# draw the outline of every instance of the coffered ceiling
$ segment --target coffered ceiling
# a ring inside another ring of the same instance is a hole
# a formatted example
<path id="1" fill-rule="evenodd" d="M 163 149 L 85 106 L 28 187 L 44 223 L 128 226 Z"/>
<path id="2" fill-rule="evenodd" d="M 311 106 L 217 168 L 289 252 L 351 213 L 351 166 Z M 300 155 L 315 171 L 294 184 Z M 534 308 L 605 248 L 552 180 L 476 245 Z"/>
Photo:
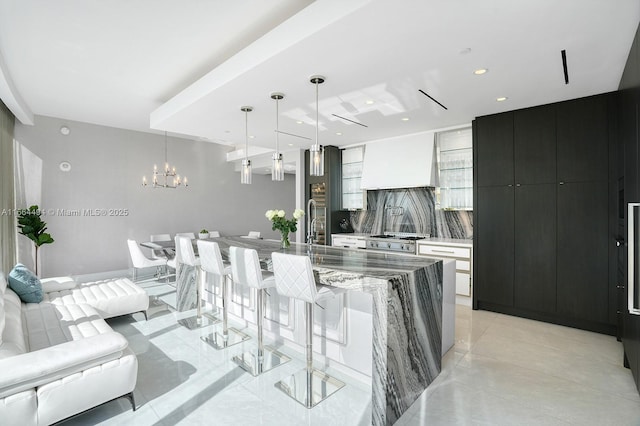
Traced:
<path id="1" fill-rule="evenodd" d="M 470 123 L 475 116 L 616 90 L 640 16 L 640 3 L 636 0 L 397 0 L 235 0 L 185 1 L 169 0 L 62 0 L 58 1 L 0 0 L 0 94 L 7 105 L 20 105 L 28 113 L 149 132 L 165 131 L 239 148 L 245 143 L 243 104 L 255 107 L 249 115 L 250 146 L 270 150 L 275 144 L 275 102 L 269 96 L 274 90 L 286 94 L 280 105 L 279 130 L 315 139 L 315 90 L 308 77 L 322 73 L 327 81 L 319 86 L 320 144 L 344 146 L 386 137 Z M 284 149 L 307 148 L 313 140 L 284 135 L 279 139 Z M 565 84 L 560 51 L 566 50 L 569 84 Z M 489 70 L 480 76 L 473 72 L 482 68 Z"/>

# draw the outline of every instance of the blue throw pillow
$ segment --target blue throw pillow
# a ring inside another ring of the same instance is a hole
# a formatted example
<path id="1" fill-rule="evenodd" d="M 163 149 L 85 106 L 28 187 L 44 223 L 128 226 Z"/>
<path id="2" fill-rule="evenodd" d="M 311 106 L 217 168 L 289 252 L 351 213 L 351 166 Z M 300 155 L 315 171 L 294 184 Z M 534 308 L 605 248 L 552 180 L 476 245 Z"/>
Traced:
<path id="1" fill-rule="evenodd" d="M 43 292 L 41 283 L 37 276 L 21 264 L 17 264 L 11 271 L 8 278 L 9 286 L 20 298 L 25 303 L 40 303 L 43 299 Z"/>

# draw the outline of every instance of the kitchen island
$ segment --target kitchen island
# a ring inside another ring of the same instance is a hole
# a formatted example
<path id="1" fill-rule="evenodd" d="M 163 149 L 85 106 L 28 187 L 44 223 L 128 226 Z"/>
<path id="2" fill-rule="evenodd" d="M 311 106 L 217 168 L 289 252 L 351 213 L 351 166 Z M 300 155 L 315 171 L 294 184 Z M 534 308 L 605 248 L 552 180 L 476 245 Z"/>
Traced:
<path id="1" fill-rule="evenodd" d="M 360 250 L 356 251 L 330 247 L 292 243 L 290 248 L 281 250 L 279 240 L 256 240 L 237 237 L 222 237 L 210 239 L 219 243 L 223 256 L 227 257 L 230 246 L 256 249 L 260 259 L 264 259 L 269 268 L 272 251 L 310 256 L 319 283 L 371 294 L 373 302 L 372 401 L 372 425 L 392 425 L 408 408 L 437 376 L 441 370 L 443 270 L 442 261 L 418 257 Z"/>

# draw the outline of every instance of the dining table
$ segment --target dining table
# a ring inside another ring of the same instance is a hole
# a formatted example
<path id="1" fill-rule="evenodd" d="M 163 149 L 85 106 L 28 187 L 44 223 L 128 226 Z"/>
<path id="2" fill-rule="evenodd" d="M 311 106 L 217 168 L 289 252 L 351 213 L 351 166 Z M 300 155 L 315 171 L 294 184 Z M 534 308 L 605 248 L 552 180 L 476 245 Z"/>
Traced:
<path id="1" fill-rule="evenodd" d="M 271 253 L 278 252 L 310 257 L 316 279 L 319 284 L 342 288 L 350 292 L 366 292 L 372 296 L 372 414 L 371 425 L 392 425 L 400 417 L 438 375 L 441 371 L 443 272 L 443 264 L 441 260 L 409 255 L 296 243 L 291 243 L 289 248 L 282 248 L 280 240 L 253 239 L 236 236 L 225 236 L 207 239 L 218 243 L 224 259 L 228 259 L 230 246 L 255 249 L 264 269 L 271 270 Z M 171 242 L 153 242 L 163 248 L 171 248 Z M 177 278 L 178 281 L 187 279 L 184 275 Z"/>

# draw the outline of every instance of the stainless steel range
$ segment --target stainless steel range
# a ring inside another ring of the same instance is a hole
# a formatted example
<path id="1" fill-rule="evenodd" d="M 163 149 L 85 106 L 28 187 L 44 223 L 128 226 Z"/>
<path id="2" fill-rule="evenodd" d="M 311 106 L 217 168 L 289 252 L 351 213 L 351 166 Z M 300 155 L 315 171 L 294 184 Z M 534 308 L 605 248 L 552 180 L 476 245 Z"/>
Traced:
<path id="1" fill-rule="evenodd" d="M 421 235 L 414 233 L 402 233 L 386 232 L 381 235 L 373 235 L 366 238 L 366 248 L 374 250 L 415 254 L 416 252 L 416 241 L 430 237 L 427 235 Z"/>

